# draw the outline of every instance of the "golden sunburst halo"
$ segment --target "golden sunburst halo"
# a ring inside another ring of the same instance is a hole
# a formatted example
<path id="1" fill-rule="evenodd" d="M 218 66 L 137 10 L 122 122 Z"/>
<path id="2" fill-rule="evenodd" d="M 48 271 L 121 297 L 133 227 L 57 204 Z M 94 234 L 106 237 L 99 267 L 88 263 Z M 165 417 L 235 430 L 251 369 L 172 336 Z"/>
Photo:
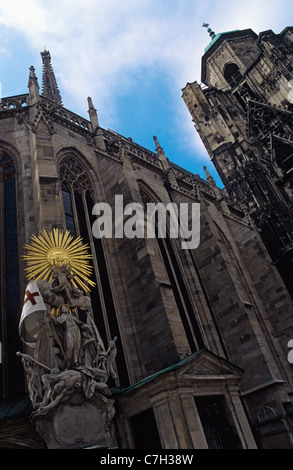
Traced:
<path id="1" fill-rule="evenodd" d="M 58 271 L 62 265 L 71 266 L 72 271 L 75 275 L 72 282 L 75 287 L 78 287 L 77 284 L 86 292 L 90 291 L 89 285 L 95 286 L 94 282 L 89 279 L 92 273 L 92 266 L 88 263 L 92 256 L 88 252 L 89 246 L 83 243 L 82 237 L 73 238 L 69 231 L 61 232 L 57 229 L 54 229 L 50 232 L 43 230 L 39 236 L 32 235 L 31 239 L 31 243 L 24 246 L 28 253 L 22 257 L 27 262 L 26 273 L 28 280 L 33 279 L 37 281 L 44 280 L 51 282 L 53 275 L 52 268 L 54 264 Z"/>

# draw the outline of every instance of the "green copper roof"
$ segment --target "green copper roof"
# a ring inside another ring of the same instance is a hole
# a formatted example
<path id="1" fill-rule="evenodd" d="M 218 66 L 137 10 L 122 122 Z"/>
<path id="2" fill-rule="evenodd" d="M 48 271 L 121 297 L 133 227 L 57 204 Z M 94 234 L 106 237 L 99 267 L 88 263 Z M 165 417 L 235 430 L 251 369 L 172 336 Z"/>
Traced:
<path id="1" fill-rule="evenodd" d="M 239 31 L 240 30 L 233 30 L 231 31 L 219 33 L 214 36 L 212 40 L 207 46 L 204 50 L 205 53 L 209 50 L 212 45 L 218 40 L 218 38 L 224 34 L 231 33 Z"/>

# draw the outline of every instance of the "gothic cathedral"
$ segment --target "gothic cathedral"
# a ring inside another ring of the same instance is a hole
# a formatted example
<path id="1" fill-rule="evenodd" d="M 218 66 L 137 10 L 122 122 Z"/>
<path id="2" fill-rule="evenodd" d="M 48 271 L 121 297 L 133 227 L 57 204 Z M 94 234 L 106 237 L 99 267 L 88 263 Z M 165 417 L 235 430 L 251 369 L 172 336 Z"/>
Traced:
<path id="1" fill-rule="evenodd" d="M 146 149 L 131 139 L 101 127 L 92 100 L 88 98 L 88 120 L 64 108 L 48 51 L 42 52 L 43 78 L 41 91 L 34 67 L 30 67 L 27 94 L 2 98 L 0 105 L 0 293 L 0 339 L 1 343 L 0 384 L 0 448 L 79 448 L 90 447 L 114 449 L 272 449 L 293 448 L 293 379 L 288 344 L 293 338 L 292 237 L 293 73 L 293 28 L 289 27 L 278 35 L 268 30 L 258 35 L 251 30 L 213 34 L 202 58 L 202 83 L 188 83 L 183 90 L 183 97 L 200 136 L 225 186 L 220 190 L 206 169 L 206 180 L 171 162 L 155 136 L 153 150 Z M 106 203 L 115 211 L 118 196 L 123 196 L 124 206 L 134 202 L 140 206 L 193 204 L 200 207 L 200 240 L 198 246 L 182 249 L 182 240 L 167 229 L 163 238 L 156 228 L 153 237 L 95 236 L 96 203 Z M 18 332 L 25 305 L 36 303 L 42 293 L 45 317 L 39 321 L 43 342 L 23 343 Z M 55 276 L 50 284 L 34 270 L 37 292 L 28 291 L 26 248 L 31 247 L 31 259 L 49 263 Z M 50 326 L 64 320 L 72 334 L 62 337 Z M 83 293 L 68 279 L 81 274 Z M 80 261 L 84 267 L 88 256 L 93 270 L 79 271 Z M 46 341 L 53 346 L 46 355 L 41 347 Z M 89 255 L 79 248 L 80 239 L 88 247 Z M 94 343 L 96 359 L 88 362 Z M 73 361 L 68 355 L 71 347 L 76 351 Z M 64 415 L 72 425 L 64 427 Z M 62 352 L 67 366 L 62 365 Z"/>

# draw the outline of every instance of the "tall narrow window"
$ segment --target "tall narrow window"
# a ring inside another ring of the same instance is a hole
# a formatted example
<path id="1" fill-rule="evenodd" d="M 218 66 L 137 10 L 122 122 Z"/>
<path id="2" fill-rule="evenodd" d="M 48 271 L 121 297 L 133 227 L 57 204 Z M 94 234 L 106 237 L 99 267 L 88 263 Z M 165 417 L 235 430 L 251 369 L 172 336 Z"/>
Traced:
<path id="1" fill-rule="evenodd" d="M 0 337 L 2 346 L 1 381 L 1 393 L 2 397 L 17 395 L 22 394 L 24 390 L 23 370 L 20 360 L 16 357 L 16 353 L 21 347 L 20 340 L 18 334 L 18 324 L 21 307 L 19 273 L 18 233 L 17 224 L 17 209 L 15 175 L 15 166 L 11 157 L 5 153 L 0 153 L 0 232 L 1 240 L 0 263 L 1 274 L 0 279 L 0 298 L 1 308 Z"/>
<path id="2" fill-rule="evenodd" d="M 76 237 L 76 232 L 74 220 L 73 210 L 72 206 L 71 195 L 69 186 L 65 183 L 63 183 L 62 186 L 62 191 L 64 210 L 66 222 L 66 226 L 67 228 L 70 232 L 72 236 Z"/>
<path id="3" fill-rule="evenodd" d="M 191 352 L 194 352 L 204 347 L 204 342 L 201 333 L 197 318 L 197 313 L 194 308 L 188 289 L 184 280 L 179 261 L 178 261 L 172 241 L 167 232 L 165 238 L 160 238 L 158 235 L 158 228 L 156 225 L 156 236 L 161 255 L 161 258 L 165 266 L 166 271 L 170 284 L 172 287 L 174 297 L 182 322 Z M 154 202 L 147 193 L 142 190 L 142 197 L 145 204 L 149 202 Z"/>
<path id="4" fill-rule="evenodd" d="M 121 335 L 119 329 L 115 306 L 112 293 L 109 275 L 106 261 L 101 240 L 94 238 L 92 234 L 91 228 L 94 221 L 92 214 L 92 210 L 94 203 L 93 194 L 91 184 L 86 171 L 82 167 L 72 156 L 63 160 L 60 167 L 60 177 L 64 211 L 67 228 L 74 237 L 79 236 L 89 245 L 93 256 L 94 273 L 91 279 L 96 283 L 96 287 L 91 291 L 91 297 L 94 319 L 97 326 L 104 341 L 112 339 L 117 335 L 117 355 L 116 360 L 119 379 L 119 385 L 125 386 L 129 386 L 129 380 L 125 358 L 120 339 Z"/>

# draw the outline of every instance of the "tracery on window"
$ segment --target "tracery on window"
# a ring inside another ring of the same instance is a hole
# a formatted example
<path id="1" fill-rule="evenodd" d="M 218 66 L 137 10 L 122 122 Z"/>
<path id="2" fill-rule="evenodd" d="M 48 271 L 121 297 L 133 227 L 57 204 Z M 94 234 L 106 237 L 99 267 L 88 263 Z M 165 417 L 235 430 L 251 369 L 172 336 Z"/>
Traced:
<path id="1" fill-rule="evenodd" d="M 60 168 L 60 172 L 59 170 L 61 182 L 66 182 L 68 187 L 73 187 L 73 189 L 80 192 L 84 191 L 89 193 L 89 194 L 93 199 L 93 194 L 91 186 L 86 170 L 72 157 L 68 157 L 61 162 Z"/>
<path id="2" fill-rule="evenodd" d="M 92 289 L 91 296 L 94 319 L 104 340 L 109 340 L 116 336 L 121 339 L 111 287 L 109 274 L 103 248 L 102 241 L 93 237 L 91 228 L 94 222 L 94 217 L 92 214 L 92 210 L 94 203 L 94 194 L 88 172 L 77 160 L 74 156 L 64 157 L 60 165 L 59 171 L 66 227 L 74 237 L 82 237 L 83 241 L 89 245 L 93 256 L 94 271 L 92 281 L 96 283 L 96 288 Z M 117 345 L 118 352 L 116 361 L 120 383 L 115 384 L 129 385 L 129 381 L 124 353 L 121 347 L 121 340 Z"/>

